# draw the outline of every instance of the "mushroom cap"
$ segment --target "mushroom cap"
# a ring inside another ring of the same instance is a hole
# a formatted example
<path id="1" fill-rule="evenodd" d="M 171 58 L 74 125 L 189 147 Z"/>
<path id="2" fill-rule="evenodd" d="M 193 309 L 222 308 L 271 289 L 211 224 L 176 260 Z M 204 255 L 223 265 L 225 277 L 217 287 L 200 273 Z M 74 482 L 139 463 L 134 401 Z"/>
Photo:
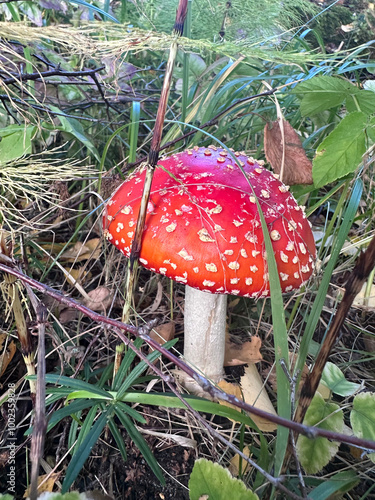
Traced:
<path id="1" fill-rule="evenodd" d="M 312 275 L 316 253 L 314 239 L 303 208 L 299 206 L 284 184 L 258 162 L 242 153 L 233 153 L 242 167 L 242 171 L 226 150 L 211 146 L 191 149 L 161 159 L 155 170 L 145 224 L 139 261 L 144 267 L 182 283 L 206 292 L 239 295 L 250 297 L 270 296 L 264 239 L 255 197 L 257 197 L 264 215 L 272 242 L 282 290 L 287 292 L 298 288 Z M 145 176 L 146 166 L 141 166 L 118 188 L 107 203 L 104 224 L 105 235 L 123 254 L 129 257 L 137 221 Z"/>

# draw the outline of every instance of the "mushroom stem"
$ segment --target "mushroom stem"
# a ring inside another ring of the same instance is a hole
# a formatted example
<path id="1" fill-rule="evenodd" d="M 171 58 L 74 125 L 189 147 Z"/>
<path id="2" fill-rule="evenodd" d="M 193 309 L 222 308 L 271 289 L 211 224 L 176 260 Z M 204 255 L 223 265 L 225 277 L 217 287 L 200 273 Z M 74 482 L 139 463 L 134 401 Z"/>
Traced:
<path id="1" fill-rule="evenodd" d="M 227 299 L 226 295 L 212 294 L 205 292 L 186 286 L 185 292 L 184 349 L 184 356 L 186 361 L 193 367 L 201 371 L 209 379 L 216 383 L 223 377 L 223 368 L 225 349 Z"/>

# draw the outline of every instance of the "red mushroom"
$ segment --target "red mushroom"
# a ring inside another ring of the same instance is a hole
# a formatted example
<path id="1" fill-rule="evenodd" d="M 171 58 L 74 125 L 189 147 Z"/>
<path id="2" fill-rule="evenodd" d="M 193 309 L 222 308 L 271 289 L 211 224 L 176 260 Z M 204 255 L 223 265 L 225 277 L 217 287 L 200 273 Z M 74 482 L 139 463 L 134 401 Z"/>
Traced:
<path id="1" fill-rule="evenodd" d="M 264 239 L 256 202 L 257 197 L 268 226 L 283 291 L 288 292 L 299 288 L 312 274 L 315 255 L 314 239 L 303 209 L 298 205 L 286 186 L 258 162 L 242 153 L 233 153 L 243 172 L 226 150 L 211 146 L 207 148 L 195 148 L 160 159 L 155 172 L 142 241 L 140 260 L 142 266 L 186 285 L 184 356 L 189 363 L 203 372 L 207 377 L 216 382 L 222 377 L 225 344 L 226 294 L 256 298 L 269 296 L 269 284 Z M 116 190 L 108 202 L 104 222 L 105 235 L 125 256 L 129 256 L 141 199 L 145 168 L 140 167 Z"/>

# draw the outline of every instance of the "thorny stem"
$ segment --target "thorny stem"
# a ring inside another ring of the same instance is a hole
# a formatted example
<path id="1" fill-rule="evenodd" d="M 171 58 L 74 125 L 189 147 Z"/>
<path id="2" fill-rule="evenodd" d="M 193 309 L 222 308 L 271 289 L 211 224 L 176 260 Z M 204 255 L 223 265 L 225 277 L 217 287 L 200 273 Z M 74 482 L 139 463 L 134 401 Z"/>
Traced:
<path id="1" fill-rule="evenodd" d="M 178 38 L 182 35 L 184 23 L 187 11 L 187 0 L 179 0 L 173 32 L 175 36 L 171 46 L 162 89 L 148 158 L 146 174 L 142 197 L 135 232 L 128 264 L 128 269 L 125 296 L 125 302 L 122 319 L 128 324 L 136 274 L 141 247 L 141 242 L 147 211 L 154 171 L 159 157 L 159 151 L 167 104 L 171 85 L 172 75 L 178 47 Z"/>
<path id="2" fill-rule="evenodd" d="M 350 444 L 366 450 L 375 450 L 375 441 L 372 441 L 329 431 L 319 428 L 306 426 L 302 424 L 268 413 L 245 402 L 232 395 L 228 394 L 210 383 L 208 379 L 197 373 L 187 364 L 147 335 L 141 332 L 139 328 L 125 324 L 117 320 L 112 319 L 93 311 L 87 307 L 73 299 L 68 297 L 46 285 L 35 280 L 23 274 L 20 270 L 15 268 L 14 263 L 4 255 L 0 254 L 0 271 L 10 274 L 44 294 L 48 295 L 63 304 L 79 311 L 97 323 L 108 325 L 135 336 L 141 338 L 150 346 L 158 351 L 182 370 L 188 375 L 198 382 L 204 391 L 208 392 L 213 399 L 225 401 L 245 411 L 291 429 L 310 438 L 325 437 L 328 439 Z M 6 262 L 12 266 L 4 264 L 1 262 Z"/>

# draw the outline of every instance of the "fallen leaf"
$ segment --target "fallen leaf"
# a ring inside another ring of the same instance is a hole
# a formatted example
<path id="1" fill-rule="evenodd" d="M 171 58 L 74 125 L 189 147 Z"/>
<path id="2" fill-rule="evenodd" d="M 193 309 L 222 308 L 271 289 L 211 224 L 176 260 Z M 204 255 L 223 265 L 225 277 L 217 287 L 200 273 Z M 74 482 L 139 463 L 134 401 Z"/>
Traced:
<path id="1" fill-rule="evenodd" d="M 152 339 L 162 345 L 166 342 L 173 339 L 175 335 L 175 323 L 171 321 L 172 322 L 165 323 L 153 328 L 149 335 Z"/>
<path id="2" fill-rule="evenodd" d="M 66 279 L 71 286 L 73 286 L 77 283 L 82 284 L 86 279 L 91 277 L 91 273 L 87 272 L 84 267 L 74 268 L 69 268 L 65 267 L 66 275 Z"/>
<path id="3" fill-rule="evenodd" d="M 256 363 L 262 360 L 262 356 L 260 350 L 262 343 L 260 337 L 256 336 L 251 336 L 251 340 L 243 343 L 244 344 L 237 344 L 231 341 L 229 337 L 226 338 L 224 366 L 233 366 L 247 364 L 252 363 Z"/>
<path id="4" fill-rule="evenodd" d="M 236 384 L 230 383 L 223 379 L 222 378 L 217 385 L 225 392 L 230 395 L 232 395 L 239 399 L 239 400 L 243 400 L 243 398 L 240 386 Z M 223 405 L 234 409 L 238 411 L 238 407 L 237 407 L 226 401 L 220 400 L 219 399 L 219 403 Z"/>
<path id="5" fill-rule="evenodd" d="M 271 414 L 277 415 L 264 386 L 264 384 L 255 364 L 250 364 L 245 369 L 245 373 L 243 377 L 241 377 L 241 385 L 243 398 L 245 402 Z M 277 425 L 276 424 L 268 420 L 250 413 L 251 418 L 262 431 L 271 432 L 277 429 Z"/>
<path id="6" fill-rule="evenodd" d="M 239 454 L 235 454 L 230 461 L 228 468 L 233 477 L 237 477 L 246 473 L 249 472 L 251 465 L 243 459 L 242 460 L 241 472 L 240 469 L 240 456 Z M 248 446 L 245 446 L 242 451 L 242 452 L 245 456 L 250 457 L 250 450 Z"/>
<path id="7" fill-rule="evenodd" d="M 2 376 L 9 364 L 13 358 L 16 351 L 16 344 L 12 339 L 7 345 L 6 341 L 7 337 L 8 337 L 6 333 L 1 333 L 0 336 L 0 377 Z"/>
<path id="8" fill-rule="evenodd" d="M 289 185 L 302 184 L 313 184 L 312 173 L 312 163 L 307 157 L 298 134 L 286 120 L 283 120 L 284 140 L 284 162 L 282 176 L 282 182 Z M 264 143 L 265 153 L 267 160 L 271 165 L 275 173 L 280 175 L 283 162 L 283 155 L 282 134 L 280 126 L 280 122 L 277 120 L 267 124 L 264 129 Z"/>
<path id="9" fill-rule="evenodd" d="M 83 300 L 83 304 L 94 311 L 106 311 L 112 303 L 113 298 L 113 294 L 111 290 L 104 286 L 100 286 L 95 289 L 91 291 L 87 294 L 89 298 Z"/>
<path id="10" fill-rule="evenodd" d="M 59 477 L 61 473 L 52 473 L 48 474 L 42 475 L 38 477 L 38 486 L 37 490 L 38 492 L 38 496 L 42 494 L 44 492 L 52 492 L 55 484 Z M 27 498 L 29 496 L 30 492 L 30 487 L 28 487 L 25 492 L 23 496 L 23 498 Z"/>
<path id="11" fill-rule="evenodd" d="M 65 252 L 61 255 L 60 259 L 69 262 L 79 262 L 85 260 L 92 259 L 96 260 L 99 259 L 101 252 L 101 242 L 100 238 L 94 238 L 83 243 L 81 242 L 76 242 L 73 247 L 70 248 Z"/>

